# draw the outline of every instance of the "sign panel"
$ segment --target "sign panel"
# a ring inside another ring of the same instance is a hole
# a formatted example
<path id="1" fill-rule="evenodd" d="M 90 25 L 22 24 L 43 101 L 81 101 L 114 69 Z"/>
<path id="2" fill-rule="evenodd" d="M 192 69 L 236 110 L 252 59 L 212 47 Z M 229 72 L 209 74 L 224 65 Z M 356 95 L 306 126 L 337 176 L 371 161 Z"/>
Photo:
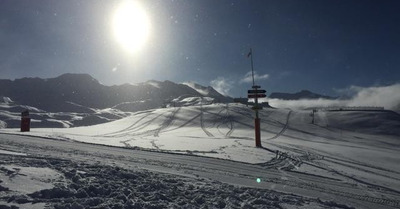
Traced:
<path id="1" fill-rule="evenodd" d="M 254 89 L 261 88 L 261 86 L 255 85 L 251 87 Z"/>
<path id="2" fill-rule="evenodd" d="M 248 94 L 248 98 L 264 98 L 267 96 L 264 94 Z"/>
<path id="3" fill-rule="evenodd" d="M 249 95 L 250 94 L 254 94 L 257 93 L 262 94 L 266 93 L 266 90 L 260 89 L 258 90 L 248 90 Z"/>

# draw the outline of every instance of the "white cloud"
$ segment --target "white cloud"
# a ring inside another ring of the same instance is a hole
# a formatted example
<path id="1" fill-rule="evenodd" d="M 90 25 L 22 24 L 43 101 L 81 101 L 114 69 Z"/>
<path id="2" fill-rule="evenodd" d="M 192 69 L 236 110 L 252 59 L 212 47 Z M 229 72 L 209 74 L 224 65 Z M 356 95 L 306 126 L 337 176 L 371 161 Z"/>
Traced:
<path id="1" fill-rule="evenodd" d="M 271 99 L 267 100 L 271 106 L 279 108 L 280 108 L 301 109 L 319 107 L 323 107 L 342 106 L 346 106 L 347 103 L 346 100 L 338 100 L 318 99 L 309 99 L 291 100 Z"/>
<path id="2" fill-rule="evenodd" d="M 215 90 L 224 95 L 228 95 L 230 90 L 231 90 L 233 86 L 233 82 L 227 79 L 222 77 L 218 77 L 217 79 L 211 81 L 210 84 Z"/>
<path id="3" fill-rule="evenodd" d="M 349 99 L 343 100 L 338 99 L 334 100 L 320 99 L 313 99 L 291 100 L 268 99 L 271 106 L 282 108 L 302 109 L 307 108 L 316 107 L 349 106 L 358 106 L 379 107 L 383 107 L 390 110 L 400 110 L 400 83 L 389 86 L 373 87 L 368 87 L 350 86 L 349 88 L 338 91 L 353 96 Z"/>
<path id="4" fill-rule="evenodd" d="M 354 106 L 382 106 L 388 109 L 394 109 L 399 108 L 400 102 L 400 83 L 389 86 L 377 87 L 371 87 L 367 88 L 357 87 L 352 86 L 351 88 L 357 88 L 359 89 L 357 93 L 353 98 L 353 99 L 349 101 L 349 105 Z"/>
<path id="5" fill-rule="evenodd" d="M 358 92 L 364 89 L 363 87 L 355 86 L 353 85 L 347 88 L 341 89 L 333 89 L 335 92 L 342 96 L 346 98 L 354 97 Z"/>
<path id="6" fill-rule="evenodd" d="M 253 81 L 252 77 L 252 73 L 250 70 L 249 72 L 245 74 L 245 76 L 238 82 L 243 83 L 251 83 Z M 254 75 L 254 80 L 257 81 L 261 80 L 265 80 L 269 78 L 269 75 L 267 74 L 259 75 L 255 70 Z"/>

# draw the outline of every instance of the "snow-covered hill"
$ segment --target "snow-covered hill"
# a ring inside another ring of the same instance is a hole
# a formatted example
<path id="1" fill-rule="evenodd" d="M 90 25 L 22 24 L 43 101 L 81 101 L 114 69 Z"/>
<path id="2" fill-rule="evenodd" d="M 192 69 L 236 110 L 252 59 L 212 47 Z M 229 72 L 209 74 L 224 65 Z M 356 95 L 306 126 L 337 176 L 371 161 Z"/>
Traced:
<path id="1" fill-rule="evenodd" d="M 116 146 L 137 147 L 201 155 L 254 163 L 260 163 L 267 162 L 276 157 L 276 153 L 254 147 L 253 113 L 251 109 L 243 105 L 235 104 L 213 104 L 196 106 L 164 108 L 137 112 L 126 118 L 103 124 L 65 129 L 35 129 L 25 134 L 54 138 L 65 139 Z M 393 147 L 400 147 L 399 135 L 400 117 L 397 113 L 388 111 L 384 112 L 327 112 L 321 111 L 316 113 L 315 124 L 311 124 L 310 111 L 293 111 L 285 109 L 278 109 L 264 108 L 260 113 L 263 144 L 266 148 L 286 152 L 293 152 L 298 157 L 306 157 L 311 153 L 317 155 L 341 156 L 355 161 L 368 163 L 372 151 L 377 154 L 375 160 L 385 164 L 395 166 L 396 162 L 387 159 L 394 159 L 398 154 L 393 152 Z M 1 131 L 18 134 L 18 129 L 7 129 Z M 354 153 L 358 153 L 355 158 Z"/>
<path id="2" fill-rule="evenodd" d="M 31 120 L 31 128 L 66 128 L 80 126 L 86 126 L 98 124 L 112 121 L 123 118 L 132 114 L 128 112 L 123 112 L 117 109 L 110 108 L 102 109 L 91 108 L 69 102 L 65 102 L 84 111 L 80 112 L 50 112 L 30 106 L 18 104 L 8 97 L 3 97 L 4 102 L 0 102 L 0 128 L 16 128 L 20 127 L 21 119 L 21 112 L 27 110 L 29 111 Z"/>
<path id="3" fill-rule="evenodd" d="M 258 165 L 268 170 L 276 170 L 279 174 L 281 180 L 296 188 L 312 188 L 307 186 L 312 183 L 313 197 L 320 197 L 320 194 L 315 194 L 316 188 L 323 186 L 319 183 L 297 180 L 290 184 L 288 180 L 292 178 L 296 179 L 302 176 L 313 179 L 323 178 L 335 182 L 328 187 L 335 190 L 334 195 L 354 198 L 368 206 L 368 202 L 378 203 L 385 207 L 400 206 L 395 200 L 400 193 L 400 168 L 397 163 L 400 156 L 400 144 L 399 137 L 400 117 L 397 113 L 389 111 L 318 111 L 315 115 L 315 124 L 311 123 L 312 119 L 308 110 L 299 110 L 264 108 L 260 111 L 262 144 L 264 148 L 255 148 L 253 121 L 254 113 L 248 106 L 237 104 L 209 104 L 201 103 L 196 106 L 179 106 L 135 112 L 130 116 L 111 122 L 92 126 L 71 128 L 33 129 L 26 133 L 20 133 L 18 129 L 1 129 L 0 133 L 13 134 L 17 135 L 22 134 L 66 141 L 74 141 L 111 146 L 195 155 L 244 162 Z M 342 209 L 347 207 L 353 202 L 346 202 Z M 359 197 L 351 196 L 361 192 L 364 194 Z M 339 187 L 331 186 L 339 183 Z"/>

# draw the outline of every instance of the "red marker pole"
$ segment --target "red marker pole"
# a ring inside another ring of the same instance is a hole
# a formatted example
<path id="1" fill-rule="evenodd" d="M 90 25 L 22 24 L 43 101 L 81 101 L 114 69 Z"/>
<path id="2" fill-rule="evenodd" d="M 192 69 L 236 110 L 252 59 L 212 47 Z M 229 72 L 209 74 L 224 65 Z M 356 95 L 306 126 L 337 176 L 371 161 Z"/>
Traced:
<path id="1" fill-rule="evenodd" d="M 258 105 L 258 94 L 256 92 L 255 96 L 256 96 L 255 99 L 255 141 L 256 147 L 262 147 L 261 142 L 260 124 L 260 121 L 258 111 L 259 106 Z M 256 91 L 257 92 L 258 89 L 257 86 L 254 86 Z"/>
<path id="2" fill-rule="evenodd" d="M 258 96 L 259 98 L 258 92 L 258 88 L 260 88 L 260 87 L 255 85 L 254 73 L 253 60 L 253 53 L 251 47 L 248 56 L 251 56 L 251 63 L 252 75 L 253 87 L 252 87 L 255 92 L 254 98 L 255 102 L 254 111 L 255 109 L 255 141 L 256 147 L 262 147 L 261 142 L 260 123 L 260 121 L 258 111 L 259 107 L 258 102 Z"/>
<path id="3" fill-rule="evenodd" d="M 262 147 L 261 143 L 260 128 L 260 120 L 259 118 L 255 118 L 255 139 L 256 147 Z"/>

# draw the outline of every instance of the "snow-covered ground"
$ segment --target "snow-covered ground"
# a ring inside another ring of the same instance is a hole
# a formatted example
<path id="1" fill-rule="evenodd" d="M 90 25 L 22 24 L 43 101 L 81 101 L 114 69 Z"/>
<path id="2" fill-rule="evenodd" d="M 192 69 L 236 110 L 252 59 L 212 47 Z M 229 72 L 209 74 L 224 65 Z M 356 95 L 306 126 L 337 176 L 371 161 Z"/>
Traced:
<path id="1" fill-rule="evenodd" d="M 52 138 L 73 140 L 85 142 L 115 146 L 139 147 L 153 149 L 167 150 L 175 152 L 190 153 L 239 161 L 255 163 L 259 163 L 268 161 L 273 158 L 276 154 L 260 149 L 254 148 L 253 112 L 247 106 L 232 104 L 215 104 L 211 105 L 165 108 L 138 112 L 131 116 L 123 119 L 108 123 L 91 126 L 86 126 L 74 128 L 47 128 L 33 129 L 29 132 L 24 134 Z M 286 124 L 287 115 L 289 110 L 267 109 L 261 112 L 261 117 L 266 121 L 262 123 L 262 136 L 267 139 L 276 136 Z M 4 131 L 8 133 L 19 133 L 19 129 L 5 129 Z"/>
<path id="2" fill-rule="evenodd" d="M 34 129 L 30 132 L 20 133 L 18 129 L 0 129 L 1 133 L 16 135 L 21 134 L 71 142 L 75 141 L 134 149 L 142 148 L 150 150 L 203 156 L 254 164 L 267 170 L 271 169 L 277 171 L 274 175 L 285 181 L 291 179 L 303 179 L 294 182 L 291 186 L 295 188 L 304 188 L 304 184 L 311 184 L 310 179 L 305 180 L 298 176 L 314 176 L 316 187 L 324 187 L 324 181 L 318 182 L 320 178 L 337 182 L 338 188 L 330 185 L 328 191 L 321 190 L 334 198 L 326 198 L 323 202 L 313 199 L 304 204 L 305 196 L 322 198 L 314 191 L 307 194 L 303 191 L 295 192 L 303 203 L 299 204 L 286 203 L 280 199 L 285 195 L 277 193 L 278 199 L 256 196 L 270 203 L 261 202 L 258 206 L 253 194 L 242 200 L 240 196 L 247 188 L 235 194 L 236 187 L 231 187 L 206 180 L 195 179 L 200 184 L 199 188 L 207 188 L 212 185 L 216 191 L 223 190 L 240 199 L 236 202 L 226 197 L 221 199 L 217 193 L 198 192 L 206 199 L 193 205 L 192 198 L 182 199 L 192 203 L 181 206 L 192 207 L 211 205 L 211 207 L 230 207 L 260 206 L 271 203 L 270 207 L 332 207 L 345 208 L 354 205 L 360 207 L 359 201 L 367 203 L 361 205 L 366 208 L 369 202 L 377 203 L 370 208 L 399 207 L 400 187 L 400 167 L 397 162 L 400 157 L 400 117 L 397 113 L 388 111 L 363 112 L 363 111 L 330 112 L 318 111 L 315 116 L 315 124 L 311 124 L 311 111 L 265 108 L 260 112 L 263 149 L 254 147 L 253 112 L 249 107 L 237 104 L 214 104 L 206 105 L 157 109 L 138 112 L 128 117 L 108 123 L 91 126 L 74 128 Z M 354 202 L 336 198 L 342 192 L 363 195 Z M 30 165 L 27 159 L 21 159 L 16 163 L 5 163 L 5 169 L 22 168 L 22 164 Z M 74 164 L 75 173 L 81 170 L 84 174 L 79 174 L 79 179 L 89 172 L 86 165 L 79 166 Z M 276 192 L 289 192 L 285 188 L 265 186 L 269 194 Z M 231 180 L 223 180 L 209 174 L 203 177 L 233 184 Z M 50 168 L 65 175 L 65 169 L 68 165 Z M 179 207 L 177 199 L 160 207 Z M 102 169 L 116 170 L 105 165 L 99 165 L 92 172 L 97 172 Z M 17 152 L 13 148 L 2 144 L 0 149 Z M 193 181 L 182 177 L 178 182 Z M 215 205 L 222 199 L 226 204 Z M 249 183 L 240 186 L 255 186 Z M 8 159 L 10 155 L 0 155 Z M 151 200 L 143 200 L 146 205 Z M 100 179 L 108 177 L 105 173 Z M 188 186 L 183 183 L 183 190 Z M 166 194 L 173 191 L 166 189 Z M 160 189 L 156 187 L 148 190 Z M 83 205 L 87 203 L 75 202 Z M 203 175 L 199 171 L 197 175 Z M 227 178 L 233 178 L 227 174 Z M 168 189 L 172 185 L 167 184 Z M 146 174 L 151 176 L 157 174 Z"/>
<path id="3" fill-rule="evenodd" d="M 31 127 L 34 128 L 44 127 L 51 128 L 67 128 L 77 126 L 87 125 L 91 125 L 113 121 L 127 116 L 132 113 L 121 111 L 117 109 L 109 108 L 104 109 L 100 109 L 85 107 L 81 105 L 70 102 L 65 102 L 68 104 L 75 107 L 79 108 L 82 112 L 49 112 L 30 106 L 26 105 L 22 105 L 14 103 L 9 97 L 2 97 L 4 101 L 0 101 L 0 128 L 14 128 L 20 126 L 20 122 L 21 112 L 27 110 L 30 112 L 31 122 Z"/>
<path id="4" fill-rule="evenodd" d="M 10 156 L 2 156 L 2 164 L 0 168 L 0 176 L 2 180 L 0 188 L 0 208 L 7 208 L 133 208 L 347 208 L 347 206 L 331 201 L 327 201 L 265 189 L 235 186 L 211 179 L 194 177 L 190 174 L 180 175 L 156 172 L 145 169 L 131 168 L 124 161 L 124 165 L 100 163 L 97 157 L 95 162 L 49 158 L 38 158 L 34 157 L 28 158 L 17 158 Z"/>

